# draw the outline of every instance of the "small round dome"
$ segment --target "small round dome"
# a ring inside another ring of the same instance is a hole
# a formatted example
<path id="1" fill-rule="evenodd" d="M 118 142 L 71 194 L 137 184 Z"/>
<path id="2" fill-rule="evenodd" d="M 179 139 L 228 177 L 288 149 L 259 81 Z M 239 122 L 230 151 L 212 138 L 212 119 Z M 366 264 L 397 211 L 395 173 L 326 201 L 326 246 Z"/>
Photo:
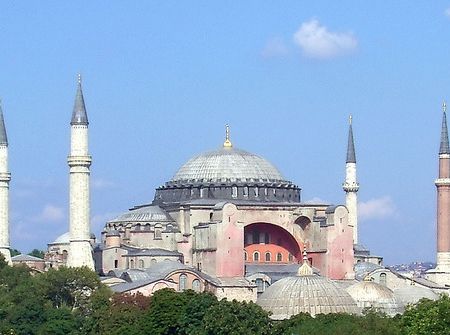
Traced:
<path id="1" fill-rule="evenodd" d="M 287 319 L 294 315 L 301 313 L 308 313 L 313 316 L 317 314 L 342 313 L 358 314 L 360 311 L 355 302 L 347 292 L 328 279 L 314 274 L 307 275 L 303 274 L 298 276 L 283 278 L 267 288 L 265 292 L 258 298 L 257 304 L 267 311 L 272 313 L 271 318 L 277 320 Z"/>
<path id="2" fill-rule="evenodd" d="M 57 237 L 54 242 L 50 243 L 53 244 L 69 244 L 70 242 L 70 232 L 67 232 Z"/>
<path id="3" fill-rule="evenodd" d="M 145 206 L 133 209 L 127 212 L 120 215 L 114 219 L 108 222 L 110 223 L 129 222 L 172 222 L 174 221 L 163 209 L 158 206 L 152 205 L 148 205 L 150 206 Z"/>
<path id="4" fill-rule="evenodd" d="M 383 312 L 389 315 L 395 315 L 401 311 L 401 307 L 398 303 L 395 297 L 393 292 L 387 287 L 377 283 L 370 281 L 361 281 L 347 288 L 347 291 L 350 295 L 357 303 L 358 307 L 363 308 L 373 308 L 378 311 Z"/>
<path id="5" fill-rule="evenodd" d="M 171 181 L 172 183 L 191 182 L 189 183 L 202 182 L 282 182 L 286 182 L 280 172 L 271 163 L 257 155 L 231 147 L 223 147 L 221 149 L 201 154 L 191 159 L 180 168 Z"/>
<path id="6" fill-rule="evenodd" d="M 436 300 L 440 297 L 435 292 L 428 288 L 422 287 L 415 285 L 411 285 L 399 288 L 394 290 L 394 295 L 399 302 L 405 306 L 408 304 L 413 304 L 417 303 L 420 299 L 424 298 L 432 300 Z"/>

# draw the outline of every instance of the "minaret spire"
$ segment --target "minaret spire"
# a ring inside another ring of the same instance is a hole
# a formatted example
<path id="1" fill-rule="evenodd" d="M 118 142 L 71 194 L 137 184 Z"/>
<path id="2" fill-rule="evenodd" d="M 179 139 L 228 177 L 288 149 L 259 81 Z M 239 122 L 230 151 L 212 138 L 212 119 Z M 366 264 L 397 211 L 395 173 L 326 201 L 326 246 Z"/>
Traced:
<path id="1" fill-rule="evenodd" d="M 82 86 L 82 81 L 81 74 L 78 74 L 78 82 L 76 95 L 74 105 L 71 122 L 71 125 L 87 125 L 89 124 L 83 95 Z"/>
<path id="2" fill-rule="evenodd" d="M 9 213 L 9 184 L 11 177 L 8 168 L 8 143 L 2 108 L 0 100 L 0 252 L 4 257 L 7 263 L 11 264 L 10 242 Z"/>
<path id="3" fill-rule="evenodd" d="M 71 123 L 71 142 L 70 153 L 68 157 L 68 163 L 70 171 L 70 204 L 69 208 L 70 216 L 70 242 L 67 266 L 72 267 L 76 267 L 87 266 L 94 271 L 94 264 L 92 254 L 92 247 L 90 243 L 90 194 L 89 185 L 90 167 L 92 159 L 88 151 L 88 120 L 83 95 L 80 75 L 78 75 L 78 84 L 72 116 Z"/>
<path id="4" fill-rule="evenodd" d="M 446 112 L 447 106 L 445 100 L 442 105 L 442 109 L 443 113 L 441 131 L 440 147 L 439 154 L 450 154 L 450 150 L 448 134 L 447 123 Z"/>
<path id="5" fill-rule="evenodd" d="M 349 213 L 348 216 L 348 224 L 353 227 L 353 243 L 356 244 L 358 243 L 358 230 L 357 207 L 357 193 L 359 189 L 359 185 L 357 181 L 356 168 L 356 158 L 355 149 L 352 126 L 352 117 L 350 114 L 349 119 L 348 144 L 347 147 L 346 168 L 346 172 L 345 181 L 343 184 L 343 189 L 346 193 L 346 206 Z"/>
<path id="6" fill-rule="evenodd" d="M 356 163 L 356 157 L 354 143 L 352 125 L 352 115 L 350 115 L 349 118 L 349 128 L 348 139 L 347 152 L 347 156 L 346 163 Z"/>

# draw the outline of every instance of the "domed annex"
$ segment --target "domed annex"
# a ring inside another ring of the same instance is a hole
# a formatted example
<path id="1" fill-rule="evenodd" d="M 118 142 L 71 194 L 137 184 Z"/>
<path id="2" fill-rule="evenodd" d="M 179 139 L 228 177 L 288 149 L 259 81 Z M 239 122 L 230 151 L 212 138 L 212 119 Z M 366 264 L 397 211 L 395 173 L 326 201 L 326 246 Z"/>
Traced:
<path id="1" fill-rule="evenodd" d="M 431 300 L 437 300 L 440 296 L 430 289 L 425 287 L 421 287 L 416 285 L 410 285 L 408 286 L 399 288 L 394 290 L 394 295 L 399 303 L 405 306 L 409 304 L 414 304 L 423 298 Z"/>
<path id="2" fill-rule="evenodd" d="M 363 309 L 366 308 L 372 308 L 380 312 L 383 312 L 392 316 L 402 312 L 402 305 L 398 303 L 394 295 L 393 291 L 385 286 L 368 280 L 364 280 L 353 285 L 347 288 L 347 291 L 356 302 L 358 306 Z"/>
<path id="3" fill-rule="evenodd" d="M 271 313 L 271 318 L 277 320 L 287 319 L 294 315 L 301 313 L 308 313 L 313 316 L 318 314 L 341 313 L 358 314 L 360 310 L 350 295 L 332 281 L 326 278 L 313 273 L 312 269 L 305 260 L 298 272 L 297 276 L 284 278 L 276 282 L 268 288 L 257 300 L 257 304 L 267 311 Z"/>

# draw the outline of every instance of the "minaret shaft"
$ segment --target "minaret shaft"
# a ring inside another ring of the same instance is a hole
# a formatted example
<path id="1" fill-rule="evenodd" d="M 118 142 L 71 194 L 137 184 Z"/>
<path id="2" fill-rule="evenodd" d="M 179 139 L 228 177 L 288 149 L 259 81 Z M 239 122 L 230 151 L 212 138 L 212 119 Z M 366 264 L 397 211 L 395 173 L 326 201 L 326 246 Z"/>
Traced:
<path id="1" fill-rule="evenodd" d="M 9 215 L 9 184 L 11 177 L 8 171 L 8 147 L 4 144 L 0 144 L 0 252 L 4 257 L 6 262 L 11 265 L 10 240 Z"/>
<path id="2" fill-rule="evenodd" d="M 94 271 L 94 264 L 92 254 L 92 248 L 90 242 L 90 190 L 89 185 L 91 158 L 88 151 L 88 125 L 83 96 L 81 88 L 81 81 L 79 81 L 77 94 L 75 100 L 74 111 L 72 115 L 71 128 L 71 147 L 68 162 L 70 174 L 69 179 L 70 194 L 69 198 L 70 242 L 70 247 L 68 256 L 67 265 L 71 267 L 76 267 L 87 266 Z"/>

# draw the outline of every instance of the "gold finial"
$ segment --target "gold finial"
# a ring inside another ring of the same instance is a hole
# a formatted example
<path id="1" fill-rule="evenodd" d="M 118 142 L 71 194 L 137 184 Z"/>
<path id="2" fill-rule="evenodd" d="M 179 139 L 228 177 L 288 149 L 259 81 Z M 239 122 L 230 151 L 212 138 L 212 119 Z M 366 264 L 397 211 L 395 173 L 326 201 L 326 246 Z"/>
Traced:
<path id="1" fill-rule="evenodd" d="M 81 84 L 82 80 L 82 78 L 81 73 L 78 73 L 78 84 Z"/>
<path id="2" fill-rule="evenodd" d="M 352 125 L 352 116 L 350 113 L 349 118 L 349 125 Z"/>
<path id="3" fill-rule="evenodd" d="M 230 125 L 226 124 L 226 138 L 223 145 L 226 148 L 231 148 L 232 146 L 232 144 L 230 140 L 230 136 L 229 132 L 230 134 L 229 126 Z"/>
<path id="4" fill-rule="evenodd" d="M 447 108 L 446 101 L 444 100 L 442 105 L 442 109 L 444 113 L 446 112 Z"/>

